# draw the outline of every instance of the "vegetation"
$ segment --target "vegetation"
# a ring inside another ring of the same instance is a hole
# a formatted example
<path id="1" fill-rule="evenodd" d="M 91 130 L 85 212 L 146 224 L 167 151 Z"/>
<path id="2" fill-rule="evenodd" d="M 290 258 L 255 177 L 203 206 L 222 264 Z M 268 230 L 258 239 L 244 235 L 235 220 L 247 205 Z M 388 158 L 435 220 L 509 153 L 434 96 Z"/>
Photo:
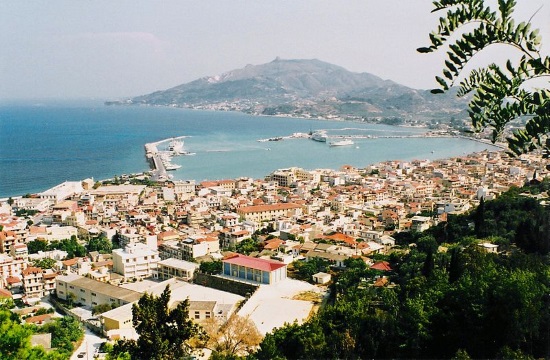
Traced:
<path id="1" fill-rule="evenodd" d="M 199 269 L 201 272 L 213 275 L 218 274 L 222 272 L 222 263 L 219 259 L 214 261 L 203 262 L 199 264 Z"/>
<path id="2" fill-rule="evenodd" d="M 105 254 L 111 253 L 111 252 L 113 248 L 113 243 L 107 237 L 103 236 L 99 236 L 89 240 L 87 247 L 88 252 L 97 251 L 100 253 Z"/>
<path id="3" fill-rule="evenodd" d="M 21 325 L 19 316 L 0 306 L 0 350 L 1 358 L 7 360 L 11 359 L 56 360 L 65 359 L 69 358 L 74 349 L 73 343 L 79 341 L 83 335 L 83 331 L 78 321 L 71 317 L 66 317 L 58 319 L 41 327 L 37 327 L 33 325 Z M 36 333 L 52 333 L 52 347 L 56 349 L 47 352 L 41 347 L 32 347 L 30 344 L 30 337 Z"/>
<path id="4" fill-rule="evenodd" d="M 538 29 L 531 29 L 530 21 L 516 24 L 512 16 L 517 1 L 511 0 L 498 0 L 498 11 L 494 11 L 481 0 L 469 1 L 455 0 L 434 1 L 434 12 L 448 11 L 439 20 L 439 27 L 429 35 L 431 43 L 430 47 L 422 47 L 417 50 L 422 53 L 429 53 L 448 45 L 447 59 L 443 71 L 443 77 L 435 77 L 441 87 L 431 92 L 442 93 L 447 91 L 463 78 L 459 85 L 458 97 L 473 93 L 473 97 L 469 103 L 469 115 L 475 130 L 479 131 L 489 127 L 493 129 L 493 142 L 498 139 L 507 125 L 513 121 L 528 118 L 524 128 L 517 130 L 507 140 L 510 152 L 517 155 L 541 148 L 550 149 L 545 141 L 550 130 L 550 92 L 547 88 L 531 89 L 532 80 L 550 76 L 550 57 L 541 55 L 541 37 Z M 504 67 L 494 63 L 482 68 L 472 70 L 465 74 L 476 54 L 495 44 L 507 45 L 517 51 L 521 57 L 518 63 L 514 65 L 509 59 Z"/>
<path id="5" fill-rule="evenodd" d="M 246 255 L 248 255 L 253 252 L 258 251 L 262 248 L 258 245 L 258 242 L 251 238 L 246 238 L 248 239 L 244 239 L 236 245 L 236 252 Z"/>
<path id="6" fill-rule="evenodd" d="M 116 343 L 111 354 L 111 358 L 124 358 L 128 356 L 132 359 L 154 359 L 159 360 L 180 359 L 188 357 L 190 352 L 188 342 L 191 338 L 203 336 L 201 328 L 190 320 L 188 315 L 189 307 L 189 299 L 185 299 L 170 309 L 169 304 L 171 292 L 168 285 L 159 297 L 146 293 L 141 297 L 137 304 L 133 305 L 132 311 L 133 315 L 133 325 L 139 336 L 138 340 L 121 340 Z"/>
<path id="7" fill-rule="evenodd" d="M 548 219 L 550 214 L 525 194 L 539 191 L 547 185 L 541 184 L 521 189 L 512 189 L 494 201 L 488 201 L 470 214 L 450 217 L 447 223 L 421 233 L 410 234 L 407 240 L 417 245 L 405 251 L 392 253 L 387 259 L 395 272 L 387 274 L 368 269 L 362 261 L 349 260 L 345 271 L 335 274 L 329 303 L 303 325 L 289 324 L 266 335 L 254 357 L 260 359 L 287 358 L 291 359 L 342 358 L 467 358 L 514 358 L 545 357 L 550 351 L 550 338 L 547 330 L 550 326 L 550 267 L 547 247 L 548 227 L 545 222 L 531 224 L 536 234 L 527 235 L 525 222 L 534 219 Z M 478 246 L 479 242 L 496 240 L 507 244 L 509 251 L 498 253 L 487 253 Z M 394 285 L 390 287 L 373 287 L 374 280 L 383 275 L 387 276 Z M 478 226 L 474 226 L 477 217 Z"/>
<path id="8" fill-rule="evenodd" d="M 207 337 L 203 344 L 203 346 L 212 350 L 215 354 L 213 357 L 229 359 L 250 354 L 259 344 L 263 338 L 254 324 L 250 319 L 233 314 L 226 323 L 221 326 L 220 322 L 213 318 L 207 320 L 203 325 Z"/>
<path id="9" fill-rule="evenodd" d="M 49 258 L 45 258 L 43 259 L 35 260 L 32 265 L 36 267 L 38 267 L 42 269 L 49 269 L 53 268 L 56 264 L 56 260 Z"/>

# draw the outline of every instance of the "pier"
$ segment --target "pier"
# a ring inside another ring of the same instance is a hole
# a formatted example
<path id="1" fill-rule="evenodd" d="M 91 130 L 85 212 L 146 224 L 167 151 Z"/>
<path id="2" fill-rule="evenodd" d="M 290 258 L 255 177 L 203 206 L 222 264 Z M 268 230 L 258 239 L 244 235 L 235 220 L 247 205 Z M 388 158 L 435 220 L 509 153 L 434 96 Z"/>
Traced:
<path id="1" fill-rule="evenodd" d="M 162 158 L 162 154 L 158 149 L 158 145 L 166 142 L 175 140 L 185 138 L 185 136 L 175 137 L 166 139 L 151 143 L 147 143 L 144 145 L 146 153 L 146 156 L 150 163 L 152 168 L 152 181 L 164 181 L 168 179 L 167 169 Z"/>

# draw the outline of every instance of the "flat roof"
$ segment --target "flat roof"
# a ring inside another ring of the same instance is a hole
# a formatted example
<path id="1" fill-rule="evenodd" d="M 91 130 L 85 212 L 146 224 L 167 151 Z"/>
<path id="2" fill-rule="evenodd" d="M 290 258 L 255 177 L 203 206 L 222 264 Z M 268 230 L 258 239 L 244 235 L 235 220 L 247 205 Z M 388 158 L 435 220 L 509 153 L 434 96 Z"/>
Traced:
<path id="1" fill-rule="evenodd" d="M 197 269 L 199 266 L 199 264 L 174 258 L 168 258 L 157 263 L 157 267 L 161 265 L 180 269 L 191 270 Z"/>
<path id="2" fill-rule="evenodd" d="M 137 301 L 142 295 L 138 292 L 102 282 L 84 277 L 80 276 L 76 279 L 72 280 L 59 279 L 65 281 L 69 284 L 85 289 L 106 295 L 112 298 L 123 300 L 129 302 Z"/>

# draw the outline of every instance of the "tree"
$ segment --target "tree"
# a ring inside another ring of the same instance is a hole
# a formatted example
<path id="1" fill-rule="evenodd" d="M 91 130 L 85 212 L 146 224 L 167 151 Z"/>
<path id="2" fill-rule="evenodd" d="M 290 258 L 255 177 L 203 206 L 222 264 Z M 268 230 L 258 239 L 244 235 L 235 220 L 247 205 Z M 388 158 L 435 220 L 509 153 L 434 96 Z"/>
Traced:
<path id="1" fill-rule="evenodd" d="M 251 253 L 259 250 L 259 247 L 257 242 L 251 238 L 248 238 L 244 239 L 240 242 L 236 244 L 236 252 L 246 255 L 248 255 Z"/>
<path id="2" fill-rule="evenodd" d="M 146 292 L 132 308 L 133 320 L 133 325 L 139 336 L 138 340 L 121 341 L 113 350 L 113 356 L 117 357 L 125 352 L 129 353 L 132 359 L 162 360 L 179 359 L 187 357 L 190 351 L 187 341 L 194 337 L 203 335 L 203 330 L 188 317 L 189 303 L 188 299 L 176 303 L 172 309 L 169 305 L 171 293 L 168 285 L 159 297 Z"/>
<path id="3" fill-rule="evenodd" d="M 33 254 L 38 253 L 38 251 L 46 251 L 48 248 L 48 242 L 45 240 L 36 239 L 31 241 L 27 243 L 28 253 Z"/>
<path id="4" fill-rule="evenodd" d="M 250 354 L 254 348 L 258 346 L 262 340 L 262 336 L 252 321 L 247 317 L 243 317 L 233 314 L 223 326 L 219 321 L 214 318 L 208 319 L 203 325 L 205 331 L 208 336 L 208 340 L 205 346 L 218 354 L 227 357 L 244 356 Z"/>
<path id="5" fill-rule="evenodd" d="M 223 264 L 220 260 L 216 260 L 214 261 L 207 261 L 200 263 L 199 268 L 200 271 L 204 273 L 211 274 L 217 274 L 221 273 Z"/>
<path id="6" fill-rule="evenodd" d="M 110 253 L 113 248 L 113 245 L 111 241 L 107 238 L 103 236 L 99 236 L 91 239 L 90 240 L 87 246 L 88 253 L 89 252 L 94 251 L 98 251 L 98 252 L 107 254 Z"/>
<path id="7" fill-rule="evenodd" d="M 542 55 L 540 51 L 542 40 L 538 29 L 531 30 L 530 20 L 516 25 L 512 16 L 516 4 L 516 0 L 498 0 L 498 11 L 493 11 L 490 7 L 486 7 L 483 0 L 442 0 L 434 2 L 434 12 L 447 10 L 446 14 L 439 19 L 439 27 L 429 35 L 431 43 L 430 47 L 422 47 L 417 50 L 422 53 L 429 53 L 437 50 L 445 44 L 449 44 L 448 58 L 443 69 L 443 77 L 435 76 L 440 88 L 431 91 L 435 93 L 442 93 L 448 90 L 462 78 L 457 96 L 463 96 L 474 91 L 473 96 L 469 104 L 469 115 L 475 130 L 480 131 L 488 127 L 493 129 L 492 140 L 496 141 L 502 134 L 507 124 L 515 120 L 528 118 L 524 128 L 515 131 L 507 140 L 511 155 L 517 155 L 541 148 L 547 150 L 546 157 L 550 155 L 550 141 L 547 142 L 547 135 L 550 131 L 550 89 L 529 89 L 533 79 L 550 76 L 550 57 Z M 522 56 L 516 65 L 508 60 L 504 68 L 494 63 L 482 68 L 471 70 L 467 75 L 465 68 L 472 62 L 473 56 L 494 44 L 510 45 Z M 452 37 L 465 29 L 471 29 Z"/>
<path id="8" fill-rule="evenodd" d="M 36 260 L 33 262 L 33 266 L 38 267 L 42 269 L 52 269 L 56 264 L 56 260 L 49 258 L 45 258 L 37 260 Z"/>

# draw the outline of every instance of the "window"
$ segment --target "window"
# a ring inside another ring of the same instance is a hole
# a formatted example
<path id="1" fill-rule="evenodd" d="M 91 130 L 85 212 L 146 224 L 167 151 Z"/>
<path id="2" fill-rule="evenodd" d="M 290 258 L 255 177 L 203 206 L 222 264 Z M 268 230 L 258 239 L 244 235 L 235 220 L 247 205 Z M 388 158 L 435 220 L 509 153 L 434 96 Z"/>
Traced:
<path id="1" fill-rule="evenodd" d="M 93 296 L 97 296 L 95 292 L 94 294 L 92 291 L 91 295 Z"/>
<path id="2" fill-rule="evenodd" d="M 70 289 L 74 289 L 74 286 L 69 286 Z"/>
<path id="3" fill-rule="evenodd" d="M 205 314 L 205 316 L 208 320 L 211 316 L 211 314 L 208 310 Z"/>
<path id="4" fill-rule="evenodd" d="M 200 319 L 200 312 L 199 311 L 195 311 L 195 319 Z"/>
<path id="5" fill-rule="evenodd" d="M 84 289 L 80 289 L 80 292 L 84 293 L 86 291 Z"/>

